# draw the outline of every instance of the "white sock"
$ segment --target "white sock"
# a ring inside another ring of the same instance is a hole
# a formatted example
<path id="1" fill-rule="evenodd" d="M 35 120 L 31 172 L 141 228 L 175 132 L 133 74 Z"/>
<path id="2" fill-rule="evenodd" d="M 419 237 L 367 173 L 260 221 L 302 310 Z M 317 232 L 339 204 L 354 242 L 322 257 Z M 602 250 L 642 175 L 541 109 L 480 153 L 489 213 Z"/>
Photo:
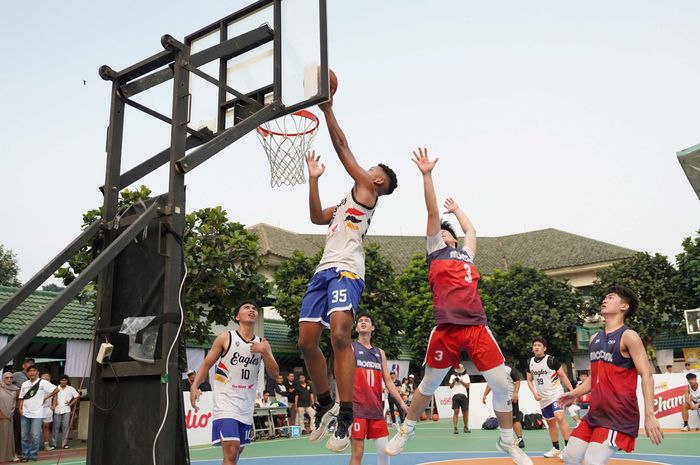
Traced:
<path id="1" fill-rule="evenodd" d="M 417 421 L 405 419 L 404 424 L 409 432 L 412 432 L 414 429 L 417 423 Z M 511 432 L 512 434 L 512 429 Z"/>
<path id="2" fill-rule="evenodd" d="M 500 428 L 500 438 L 502 442 L 508 444 L 512 444 L 514 439 L 513 434 L 513 429 L 511 428 Z"/>

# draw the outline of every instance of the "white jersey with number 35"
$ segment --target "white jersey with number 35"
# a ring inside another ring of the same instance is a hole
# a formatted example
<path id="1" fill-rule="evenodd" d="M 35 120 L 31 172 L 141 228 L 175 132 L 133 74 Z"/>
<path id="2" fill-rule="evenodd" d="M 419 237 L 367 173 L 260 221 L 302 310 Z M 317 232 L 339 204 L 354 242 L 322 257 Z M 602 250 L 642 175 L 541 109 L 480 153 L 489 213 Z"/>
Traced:
<path id="1" fill-rule="evenodd" d="M 213 420 L 225 418 L 231 418 L 248 425 L 252 425 L 258 379 L 258 375 L 262 366 L 262 358 L 260 353 L 253 353 L 250 349 L 251 342 L 259 342 L 260 338 L 255 336 L 249 341 L 245 340 L 237 331 L 229 331 L 229 345 L 228 349 L 217 362 L 212 386 L 213 394 Z"/>

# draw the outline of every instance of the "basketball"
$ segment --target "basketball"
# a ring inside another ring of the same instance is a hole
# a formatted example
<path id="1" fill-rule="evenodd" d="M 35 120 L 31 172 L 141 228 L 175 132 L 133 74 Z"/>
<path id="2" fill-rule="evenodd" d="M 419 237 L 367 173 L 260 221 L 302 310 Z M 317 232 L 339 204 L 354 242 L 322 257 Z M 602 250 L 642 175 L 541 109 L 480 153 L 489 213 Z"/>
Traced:
<path id="1" fill-rule="evenodd" d="M 420 416 L 420 420 L 422 421 L 426 421 L 428 418 L 427 414 L 424 411 Z"/>
<path id="2" fill-rule="evenodd" d="M 336 75 L 330 68 L 329 70 L 329 78 L 330 92 L 331 96 L 333 96 L 337 90 L 338 84 L 338 80 Z"/>
<path id="3" fill-rule="evenodd" d="M 435 412 L 432 416 L 432 420 L 435 421 L 439 421 L 439 415 L 436 413 Z"/>

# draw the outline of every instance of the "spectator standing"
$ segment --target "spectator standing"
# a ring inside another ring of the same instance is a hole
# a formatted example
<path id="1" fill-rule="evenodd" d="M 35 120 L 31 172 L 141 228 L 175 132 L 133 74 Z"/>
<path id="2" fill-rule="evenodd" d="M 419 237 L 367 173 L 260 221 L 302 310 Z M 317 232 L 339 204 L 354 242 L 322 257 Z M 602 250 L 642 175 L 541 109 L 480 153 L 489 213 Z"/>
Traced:
<path id="1" fill-rule="evenodd" d="M 311 407 L 315 403 L 311 386 L 306 381 L 305 375 L 300 374 L 296 390 L 296 393 L 294 405 L 296 412 L 296 424 L 301 426 L 304 431 L 306 429 L 304 415 L 305 413 L 309 415 L 311 428 L 313 428 L 315 415 L 315 410 Z"/>
<path id="2" fill-rule="evenodd" d="M 295 420 L 296 418 L 296 410 L 294 406 L 294 402 L 296 397 L 296 390 L 297 384 L 295 379 L 295 375 L 293 372 L 289 372 L 286 377 L 284 385 L 288 394 L 288 412 L 289 420 L 290 424 L 296 424 Z"/>
<path id="3" fill-rule="evenodd" d="M 400 408 L 397 400 L 392 396 L 388 394 L 388 406 L 391 420 L 392 424 L 397 425 L 396 420 L 395 410 L 397 411 L 400 418 L 400 423 L 403 423 L 405 416 L 404 410 Z M 390 377 L 392 382 L 397 389 L 401 388 L 401 384 L 396 378 L 396 374 L 393 370 L 390 374 Z"/>
<path id="4" fill-rule="evenodd" d="M 449 380 L 449 386 L 451 390 L 452 396 L 453 422 L 453 433 L 458 435 L 458 430 L 459 414 L 461 410 L 463 416 L 464 430 L 465 433 L 471 433 L 468 427 L 468 420 L 469 406 L 468 393 L 470 381 L 469 375 L 466 373 L 463 365 L 459 364 L 455 369 Z"/>
<path id="5" fill-rule="evenodd" d="M 692 372 L 691 365 L 689 362 L 686 362 L 684 366 L 685 367 L 684 370 L 681 371 L 684 373 L 688 373 Z"/>
<path id="6" fill-rule="evenodd" d="M 27 369 L 28 380 L 23 383 L 20 390 L 18 408 L 21 418 L 22 444 L 22 461 L 26 462 L 30 460 L 36 461 L 41 439 L 44 400 L 54 395 L 57 391 L 57 387 L 48 381 L 39 378 L 39 369 L 34 365 L 30 365 Z"/>
<path id="7" fill-rule="evenodd" d="M 43 405 L 42 432 L 44 443 L 44 450 L 51 450 L 49 442 L 50 441 L 53 418 L 53 413 L 55 397 L 50 397 L 45 399 Z M 41 379 L 49 383 L 51 382 L 50 378 L 50 374 L 48 372 L 41 374 Z"/>
<path id="8" fill-rule="evenodd" d="M 671 365 L 666 365 L 666 370 L 665 374 L 672 374 L 673 372 L 673 366 Z"/>
<path id="9" fill-rule="evenodd" d="M 0 385 L 0 461 L 16 461 L 14 435 L 13 420 L 19 388 L 13 384 L 13 374 L 10 372 L 5 372 Z"/>
<path id="10" fill-rule="evenodd" d="M 68 375 L 62 375 L 59 380 L 58 393 L 54 398 L 55 402 L 53 426 L 49 450 L 52 450 L 58 447 L 68 449 L 69 447 L 67 443 L 70 426 L 70 419 L 72 410 L 80 398 L 80 394 L 70 385 L 70 381 Z M 61 432 L 62 436 L 60 442 L 58 439 Z"/>
<path id="11" fill-rule="evenodd" d="M 25 358 L 25 359 L 22 365 L 22 371 L 15 372 L 13 375 L 13 384 L 19 388 L 21 387 L 23 383 L 29 379 L 27 372 L 29 366 L 35 365 L 35 360 L 32 358 Z"/>

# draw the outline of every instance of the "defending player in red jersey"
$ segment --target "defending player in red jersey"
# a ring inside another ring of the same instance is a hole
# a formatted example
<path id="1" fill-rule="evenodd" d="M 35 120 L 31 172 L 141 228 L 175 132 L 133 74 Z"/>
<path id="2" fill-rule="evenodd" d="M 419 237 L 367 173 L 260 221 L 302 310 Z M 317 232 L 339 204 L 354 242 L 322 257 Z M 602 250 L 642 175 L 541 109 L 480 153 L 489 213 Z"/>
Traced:
<path id="1" fill-rule="evenodd" d="M 501 450 L 509 454 L 515 463 L 521 465 L 529 465 L 533 462 L 513 441 L 512 409 L 508 378 L 504 363 L 504 358 L 486 323 L 486 318 L 478 291 L 479 274 L 473 263 L 477 241 L 475 228 L 456 202 L 449 197 L 445 203 L 446 210 L 455 215 L 465 236 L 463 246 L 459 248 L 456 235 L 449 223 L 441 223 L 432 177 L 432 171 L 438 159 L 430 160 L 426 149 L 419 149 L 413 160 L 422 174 L 426 207 L 428 212 L 427 229 L 427 246 L 430 284 L 433 295 L 433 313 L 437 325 L 431 334 L 425 360 L 425 376 L 415 393 L 405 422 L 387 446 L 387 455 L 397 455 L 403 450 L 408 440 L 415 435 L 414 428 L 419 417 L 429 403 L 433 394 L 449 370 L 459 366 L 461 351 L 467 351 L 472 361 L 488 383 L 493 393 L 493 406 L 500 428 L 500 435 L 496 446 Z"/>
<path id="2" fill-rule="evenodd" d="M 355 360 L 353 403 L 354 418 L 351 429 L 351 440 L 352 452 L 350 465 L 361 465 L 364 449 L 364 438 L 374 440 L 377 453 L 377 465 L 389 465 L 389 457 L 385 454 L 385 450 L 389 433 L 383 413 L 384 405 L 382 398 L 382 381 L 386 386 L 388 393 L 395 399 L 402 410 L 407 411 L 408 409 L 390 376 L 384 351 L 371 344 L 371 337 L 374 327 L 371 317 L 366 314 L 362 314 L 357 318 L 356 328 L 358 335 L 357 341 L 352 344 Z"/>
<path id="3" fill-rule="evenodd" d="M 607 292 L 601 306 L 601 313 L 605 320 L 605 328 L 592 337 L 589 348 L 591 364 L 591 375 L 577 388 L 562 395 L 559 399 L 560 405 L 569 406 L 578 397 L 591 392 L 589 412 L 574 430 L 567 446 L 561 456 L 566 465 L 589 464 L 605 464 L 620 449 L 629 453 L 633 450 L 639 426 L 639 410 L 636 393 L 638 373 L 641 378 L 645 409 L 645 430 L 652 443 L 659 445 L 664 437 L 659 423 L 654 414 L 654 384 L 645 349 L 639 335 L 624 324 L 625 320 L 637 311 L 638 299 L 634 291 L 624 286 L 612 286 Z"/>

